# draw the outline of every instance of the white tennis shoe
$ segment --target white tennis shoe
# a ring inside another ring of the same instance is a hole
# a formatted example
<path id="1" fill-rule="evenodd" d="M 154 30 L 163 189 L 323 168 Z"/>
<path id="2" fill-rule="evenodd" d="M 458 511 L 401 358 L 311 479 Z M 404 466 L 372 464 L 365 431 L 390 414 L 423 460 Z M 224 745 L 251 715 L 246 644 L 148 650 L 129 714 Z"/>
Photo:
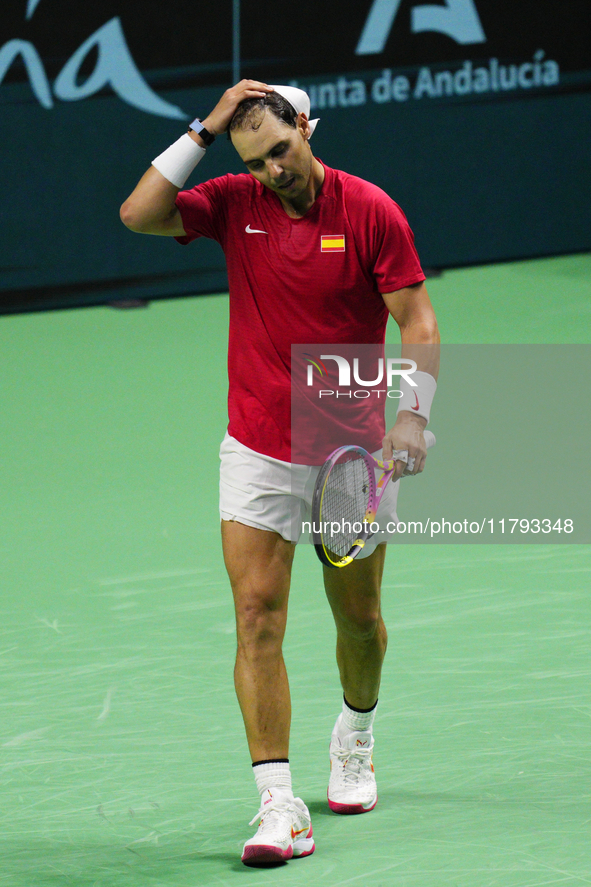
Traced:
<path id="1" fill-rule="evenodd" d="M 366 732 L 347 732 L 342 723 L 342 713 L 337 720 L 330 743 L 330 763 L 331 769 L 328 790 L 328 804 L 333 812 L 341 814 L 358 814 L 368 812 L 377 805 L 377 788 L 372 758 L 374 742 L 373 734 Z"/>
<path id="2" fill-rule="evenodd" d="M 277 789 L 272 789 L 264 792 L 261 798 L 261 808 L 249 825 L 254 825 L 258 820 L 259 826 L 255 835 L 245 843 L 242 855 L 242 862 L 249 866 L 264 866 L 285 862 L 293 857 L 301 857 L 313 854 L 315 847 L 309 811 L 303 801 Z"/>

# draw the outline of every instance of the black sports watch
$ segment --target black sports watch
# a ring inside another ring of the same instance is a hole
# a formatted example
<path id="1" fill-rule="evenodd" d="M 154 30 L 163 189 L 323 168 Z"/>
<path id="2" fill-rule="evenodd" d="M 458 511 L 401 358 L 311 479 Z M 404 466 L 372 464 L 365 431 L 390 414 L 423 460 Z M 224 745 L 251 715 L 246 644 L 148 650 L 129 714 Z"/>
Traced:
<path id="1" fill-rule="evenodd" d="M 189 125 L 189 129 L 190 129 L 199 134 L 204 143 L 208 148 L 215 140 L 215 136 L 206 129 L 201 122 L 199 118 L 197 118 Z"/>

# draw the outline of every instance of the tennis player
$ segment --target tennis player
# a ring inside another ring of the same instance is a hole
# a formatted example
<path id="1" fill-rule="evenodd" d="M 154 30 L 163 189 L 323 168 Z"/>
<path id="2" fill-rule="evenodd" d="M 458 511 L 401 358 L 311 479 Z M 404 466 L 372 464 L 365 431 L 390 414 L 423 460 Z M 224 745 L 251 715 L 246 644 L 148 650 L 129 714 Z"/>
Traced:
<path id="1" fill-rule="evenodd" d="M 394 449 L 405 450 L 415 459 L 413 474 L 422 472 L 427 454 L 423 434 L 436 385 L 438 329 L 409 226 L 400 209 L 379 187 L 329 167 L 311 153 L 310 138 L 318 121 L 310 119 L 309 97 L 299 89 L 244 80 L 225 92 L 212 112 L 192 123 L 188 132 L 156 158 L 120 211 L 122 220 L 131 231 L 175 237 L 183 245 L 203 236 L 219 241 L 226 254 L 230 294 L 229 373 L 229 430 L 221 446 L 220 514 L 224 557 L 234 596 L 237 627 L 235 682 L 260 799 L 256 834 L 245 842 L 242 859 L 246 865 L 269 865 L 314 852 L 314 840 L 309 810 L 293 793 L 289 762 L 290 692 L 282 651 L 294 550 L 293 510 L 299 487 L 304 500 L 313 468 L 305 464 L 292 465 L 290 430 L 290 356 L 292 343 L 383 343 L 389 314 L 400 327 L 403 355 L 417 360 L 417 395 L 401 401 L 395 426 L 385 434 L 379 422 L 364 431 L 366 440 L 349 439 L 390 459 Z M 372 759 L 374 722 L 387 637 L 379 603 L 386 545 L 379 543 L 344 569 L 324 569 L 324 583 L 337 631 L 337 660 L 344 697 L 330 743 L 329 807 L 336 813 L 354 814 L 372 811 L 378 799 Z M 227 131 L 248 172 L 219 177 L 182 191 L 186 181 L 218 136 Z M 365 140 L 369 155 L 388 146 L 372 144 L 371 133 L 352 128 L 343 137 Z M 397 484 L 391 483 L 390 509 L 395 511 Z M 333 236 L 331 249 L 322 249 L 325 236 Z M 405 471 L 405 463 L 398 462 L 395 480 Z M 320 453 L 311 465 L 319 465 L 328 453 Z"/>

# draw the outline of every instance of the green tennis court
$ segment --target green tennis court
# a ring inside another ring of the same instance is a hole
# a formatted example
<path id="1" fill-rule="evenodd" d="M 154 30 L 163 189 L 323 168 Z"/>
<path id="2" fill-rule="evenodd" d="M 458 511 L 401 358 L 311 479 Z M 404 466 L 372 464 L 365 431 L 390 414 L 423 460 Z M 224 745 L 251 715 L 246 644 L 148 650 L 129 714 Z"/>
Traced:
<path id="1" fill-rule="evenodd" d="M 227 296 L 160 301 L 132 312 L 98 308 L 2 317 L 2 558 L 0 665 L 1 814 L 0 887 L 225 887 L 287 884 L 302 887 L 540 887 L 591 883 L 590 824 L 590 550 L 584 545 L 400 545 L 385 570 L 384 611 L 391 638 L 375 730 L 379 804 L 369 816 L 337 817 L 327 808 L 328 739 L 342 700 L 333 656 L 334 628 L 321 588 L 320 567 L 309 545 L 298 549 L 285 651 L 294 703 L 291 757 L 295 790 L 311 808 L 317 849 L 314 855 L 273 870 L 247 869 L 239 857 L 258 803 L 232 680 L 234 649 L 233 609 L 221 556 L 217 509 L 217 452 L 225 427 Z M 589 343 L 591 330 L 591 254 L 445 272 L 427 282 L 445 343 Z"/>

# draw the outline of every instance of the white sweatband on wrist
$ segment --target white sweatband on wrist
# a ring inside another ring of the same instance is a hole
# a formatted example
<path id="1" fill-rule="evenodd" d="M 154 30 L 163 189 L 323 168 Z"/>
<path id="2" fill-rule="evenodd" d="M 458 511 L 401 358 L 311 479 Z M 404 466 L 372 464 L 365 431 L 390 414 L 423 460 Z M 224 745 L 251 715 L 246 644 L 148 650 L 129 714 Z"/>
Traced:
<path id="1" fill-rule="evenodd" d="M 424 418 L 429 422 L 430 410 L 437 387 L 437 383 L 433 376 L 425 372 L 415 370 L 412 374 L 412 381 L 415 382 L 415 387 L 411 386 L 408 379 L 404 376 L 401 377 L 399 388 L 403 392 L 398 404 L 397 413 L 403 410 L 406 410 Z"/>
<path id="2" fill-rule="evenodd" d="M 182 188 L 190 174 L 205 155 L 206 150 L 195 142 L 187 132 L 152 161 L 152 165 L 170 182 L 178 188 Z"/>

